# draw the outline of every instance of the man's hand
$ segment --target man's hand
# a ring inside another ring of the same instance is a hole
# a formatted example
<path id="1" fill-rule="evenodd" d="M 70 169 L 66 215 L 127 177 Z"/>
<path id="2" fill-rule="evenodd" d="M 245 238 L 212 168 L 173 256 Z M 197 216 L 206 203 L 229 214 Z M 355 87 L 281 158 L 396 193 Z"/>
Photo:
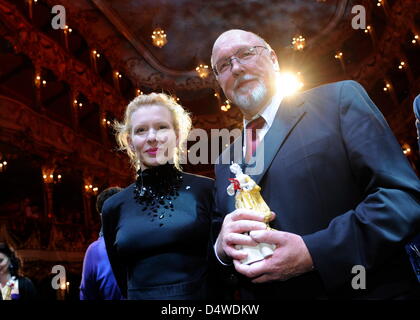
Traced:
<path id="1" fill-rule="evenodd" d="M 234 262 L 235 268 L 238 272 L 252 279 L 252 283 L 260 283 L 278 280 L 285 280 L 310 271 L 313 269 L 313 262 L 309 252 L 302 238 L 298 235 L 291 233 L 279 231 L 271 231 L 265 230 L 263 231 L 252 231 L 249 236 L 256 242 L 274 243 L 277 247 L 271 257 L 254 263 L 250 265 L 241 264 L 239 259 L 235 258 Z"/>
<path id="2" fill-rule="evenodd" d="M 221 230 L 217 239 L 216 251 L 219 258 L 226 262 L 230 261 L 231 259 L 240 260 L 246 258 L 247 254 L 241 251 L 236 249 L 235 245 L 243 245 L 256 246 L 257 242 L 253 240 L 250 236 L 242 234 L 254 230 L 266 230 L 266 225 L 263 220 L 265 216 L 263 213 L 245 209 L 238 209 L 225 216 Z M 276 216 L 273 212 L 270 221 Z"/>

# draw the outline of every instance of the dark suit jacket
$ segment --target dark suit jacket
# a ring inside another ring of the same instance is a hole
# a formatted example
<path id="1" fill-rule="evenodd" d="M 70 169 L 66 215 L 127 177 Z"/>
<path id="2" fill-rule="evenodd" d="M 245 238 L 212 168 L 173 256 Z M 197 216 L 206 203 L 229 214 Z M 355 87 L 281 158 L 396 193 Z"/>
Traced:
<path id="1" fill-rule="evenodd" d="M 249 280 L 238 276 L 243 298 L 390 298 L 407 293 L 415 283 L 415 278 L 404 251 L 404 243 L 420 229 L 420 184 L 383 116 L 360 85 L 353 81 L 344 81 L 318 87 L 282 101 L 273 123 L 257 150 L 256 159 L 257 166 L 263 164 L 261 173 L 250 175 L 261 187 L 263 197 L 270 207 L 276 214 L 276 220 L 270 225 L 276 229 L 301 235 L 313 259 L 315 270 L 287 281 L 258 285 L 251 284 Z M 214 220 L 214 226 L 220 225 L 225 215 L 234 210 L 234 198 L 227 195 L 228 178 L 233 177 L 229 169 L 229 158 L 241 159 L 241 147 L 242 141 L 238 138 L 218 159 L 226 164 L 215 164 L 216 175 L 215 196 L 217 216 Z M 366 290 L 354 290 L 351 285 L 352 269 L 356 264 L 366 267 Z"/>

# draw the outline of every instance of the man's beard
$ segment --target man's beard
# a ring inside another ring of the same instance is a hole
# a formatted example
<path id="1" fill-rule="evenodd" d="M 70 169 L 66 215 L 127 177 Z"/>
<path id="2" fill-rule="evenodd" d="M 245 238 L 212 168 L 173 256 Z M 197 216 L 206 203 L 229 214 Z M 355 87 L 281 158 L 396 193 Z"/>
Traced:
<path id="1" fill-rule="evenodd" d="M 232 102 L 240 108 L 246 110 L 251 110 L 260 106 L 266 99 L 268 94 L 268 90 L 266 86 L 263 82 L 258 81 L 257 87 L 252 90 L 250 94 L 242 94 L 237 91 L 234 94 L 233 100 Z M 253 79 L 256 77 L 245 75 L 236 81 L 241 82 L 247 80 Z"/>

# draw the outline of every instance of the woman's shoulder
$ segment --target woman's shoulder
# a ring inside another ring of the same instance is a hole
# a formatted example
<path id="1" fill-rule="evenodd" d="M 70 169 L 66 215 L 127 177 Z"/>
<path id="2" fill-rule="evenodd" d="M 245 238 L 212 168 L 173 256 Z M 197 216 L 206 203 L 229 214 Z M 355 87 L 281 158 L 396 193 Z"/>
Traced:
<path id="1" fill-rule="evenodd" d="M 104 202 L 102 210 L 102 214 L 105 214 L 113 209 L 118 207 L 130 197 L 133 197 L 133 192 L 135 184 L 136 183 L 133 183 L 128 186 L 119 192 L 115 194 L 110 197 Z"/>
<path id="2" fill-rule="evenodd" d="M 199 195 L 199 194 L 204 195 L 212 195 L 214 186 L 214 179 L 200 175 L 189 173 L 187 173 L 183 172 L 183 186 L 184 184 L 186 190 L 191 190 L 194 194 Z"/>
<path id="3" fill-rule="evenodd" d="M 204 176 L 190 173 L 184 172 L 183 173 L 183 177 L 186 182 L 192 183 L 196 182 L 195 183 L 201 184 L 204 186 L 213 187 L 214 183 L 214 179 Z"/>

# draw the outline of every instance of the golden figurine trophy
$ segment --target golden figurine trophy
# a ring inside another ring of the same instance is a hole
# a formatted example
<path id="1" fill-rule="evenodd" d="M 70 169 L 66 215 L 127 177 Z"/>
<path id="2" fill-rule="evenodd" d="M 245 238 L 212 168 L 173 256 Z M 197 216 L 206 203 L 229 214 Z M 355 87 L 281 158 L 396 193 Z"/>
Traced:
<path id="1" fill-rule="evenodd" d="M 247 175 L 243 173 L 239 165 L 234 162 L 230 167 L 231 172 L 235 174 L 235 179 L 229 179 L 231 182 L 227 189 L 227 193 L 231 196 L 235 195 L 235 205 L 236 209 L 242 208 L 254 210 L 265 213 L 265 221 L 268 230 L 270 227 L 268 223 L 272 212 L 262 197 L 260 193 L 261 188 Z M 250 264 L 264 259 L 272 255 L 276 247 L 274 244 L 260 243 L 256 246 L 248 246 L 236 245 L 237 249 L 245 251 L 248 255 L 245 259 L 241 260 L 241 263 Z"/>

